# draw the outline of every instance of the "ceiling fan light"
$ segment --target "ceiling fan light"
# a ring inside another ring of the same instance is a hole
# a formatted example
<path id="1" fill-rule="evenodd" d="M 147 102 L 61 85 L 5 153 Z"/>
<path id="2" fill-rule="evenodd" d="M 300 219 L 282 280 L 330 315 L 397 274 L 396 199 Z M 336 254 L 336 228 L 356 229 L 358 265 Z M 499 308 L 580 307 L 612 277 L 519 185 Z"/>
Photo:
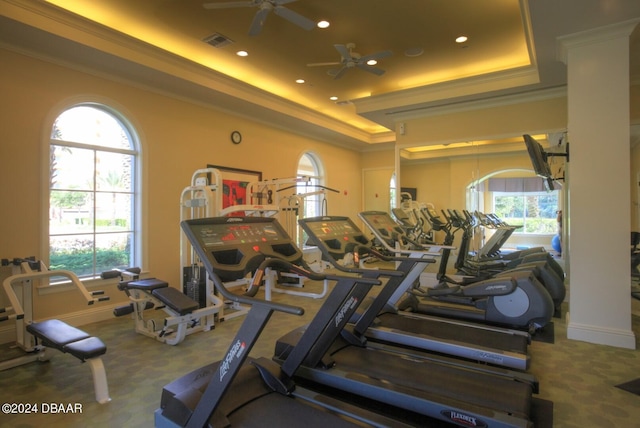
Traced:
<path id="1" fill-rule="evenodd" d="M 413 47 L 405 50 L 404 54 L 408 57 L 416 57 L 421 55 L 424 53 L 424 49 L 420 47 Z"/>
<path id="2" fill-rule="evenodd" d="M 377 61 L 375 59 L 371 59 L 367 61 L 366 64 L 370 66 L 373 66 L 377 64 Z"/>

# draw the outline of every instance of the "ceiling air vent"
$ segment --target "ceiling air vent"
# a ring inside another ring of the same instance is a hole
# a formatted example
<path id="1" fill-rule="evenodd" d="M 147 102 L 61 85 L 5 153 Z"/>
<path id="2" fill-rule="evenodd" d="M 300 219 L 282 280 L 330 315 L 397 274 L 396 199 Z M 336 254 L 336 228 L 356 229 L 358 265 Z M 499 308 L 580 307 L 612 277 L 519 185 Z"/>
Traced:
<path id="1" fill-rule="evenodd" d="M 212 46 L 217 48 L 221 48 L 228 45 L 233 43 L 233 41 L 225 36 L 221 34 L 217 33 L 211 34 L 213 35 L 208 36 L 203 39 L 204 42 L 211 45 Z"/>

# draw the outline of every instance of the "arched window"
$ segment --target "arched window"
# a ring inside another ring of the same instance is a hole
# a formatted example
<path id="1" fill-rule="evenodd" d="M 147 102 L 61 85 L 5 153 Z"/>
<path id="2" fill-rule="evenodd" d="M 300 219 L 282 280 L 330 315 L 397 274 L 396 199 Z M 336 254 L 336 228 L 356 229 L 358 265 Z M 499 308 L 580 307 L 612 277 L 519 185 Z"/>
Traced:
<path id="1" fill-rule="evenodd" d="M 390 203 L 389 211 L 391 212 L 395 207 L 396 209 L 396 195 L 397 189 L 396 180 L 396 176 L 395 172 L 394 172 L 391 177 L 389 185 L 390 193 L 389 192 L 390 199 L 389 203 Z"/>
<path id="2" fill-rule="evenodd" d="M 297 188 L 297 193 L 304 196 L 304 211 L 303 215 L 305 218 L 318 216 L 326 214 L 326 209 L 323 205 L 325 202 L 324 194 L 318 186 L 323 185 L 323 167 L 317 156 L 308 152 L 302 155 L 298 163 L 297 176 L 303 176 L 310 177 L 310 181 L 306 183 L 298 183 Z"/>
<path id="3" fill-rule="evenodd" d="M 64 269 L 73 271 L 81 278 L 96 277 L 103 271 L 117 267 L 140 266 L 140 250 L 137 185 L 139 153 L 137 136 L 132 128 L 119 113 L 103 105 L 87 103 L 74 106 L 64 111 L 55 119 L 50 137 L 49 188 L 49 264 L 52 269 Z"/>

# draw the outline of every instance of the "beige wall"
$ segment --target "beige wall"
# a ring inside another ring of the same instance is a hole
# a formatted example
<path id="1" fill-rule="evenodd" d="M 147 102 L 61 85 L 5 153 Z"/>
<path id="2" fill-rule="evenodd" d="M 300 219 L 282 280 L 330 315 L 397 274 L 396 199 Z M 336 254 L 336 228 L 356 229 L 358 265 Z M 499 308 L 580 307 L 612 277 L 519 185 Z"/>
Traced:
<path id="1" fill-rule="evenodd" d="M 388 210 L 390 206 L 390 200 L 389 183 L 395 171 L 394 158 L 394 148 L 387 145 L 382 148 L 374 148 L 373 150 L 362 154 L 362 191 L 363 195 L 362 210 Z M 364 225 L 360 223 L 360 227 L 364 229 Z M 356 217 L 352 218 L 357 221 Z"/>
<path id="2" fill-rule="evenodd" d="M 511 137 L 528 133 L 532 134 L 566 129 L 567 108 L 566 99 L 563 93 L 550 92 L 544 99 L 524 100 L 513 99 L 508 105 L 496 106 L 487 105 L 419 118 L 410 118 L 401 121 L 405 123 L 405 135 L 398 135 L 398 146 L 442 144 L 447 142 L 470 141 L 483 139 Z M 400 175 L 401 186 L 417 188 L 418 201 L 433 203 L 437 209 L 466 209 L 466 189 L 472 181 L 503 170 L 518 168 L 531 170 L 531 163 L 525 151 L 514 154 L 483 155 L 479 149 L 479 155 L 441 158 L 417 163 L 402 165 Z"/>
<path id="3" fill-rule="evenodd" d="M 0 122 L 3 135 L 0 144 L 0 198 L 2 205 L 0 228 L 0 257 L 7 258 L 31 256 L 42 258 L 42 245 L 46 248 L 47 220 L 41 215 L 46 206 L 46 177 L 48 154 L 47 138 L 54 118 L 64 108 L 76 101 L 94 101 L 105 102 L 118 109 L 129 118 L 141 137 L 144 163 L 143 195 L 146 201 L 144 216 L 146 228 L 146 270 L 175 286 L 179 285 L 179 243 L 180 193 L 189 184 L 193 171 L 211 164 L 261 171 L 265 179 L 295 176 L 298 159 L 307 150 L 314 151 L 324 163 L 326 185 L 339 190 L 339 194 L 329 193 L 328 198 L 328 213 L 355 216 L 361 207 L 361 157 L 359 153 L 289 133 L 212 109 L 166 96 L 156 92 L 113 81 L 4 50 L 0 50 L 0 90 L 3 106 Z M 70 291 L 36 296 L 36 318 L 45 318 L 86 309 L 80 297 Z M 235 128 L 243 133 L 243 144 L 233 145 L 228 137 Z M 124 300 L 124 294 L 113 286 L 106 288 L 113 301 Z M 5 268 L 0 274 L 8 275 Z"/>
<path id="4" fill-rule="evenodd" d="M 402 146 L 414 143 L 424 145 L 456 141 L 470 141 L 487 138 L 521 135 L 523 133 L 534 133 L 566 129 L 567 111 L 566 97 L 562 94 L 550 93 L 546 99 L 534 100 L 522 100 L 514 99 L 508 105 L 494 106 L 480 106 L 474 109 L 467 109 L 449 113 L 414 119 L 406 119 L 405 124 L 405 134 L 398 136 L 397 143 Z"/>
<path id="5" fill-rule="evenodd" d="M 363 170 L 393 170 L 395 149 L 389 148 L 360 153 L 290 133 L 216 110 L 162 95 L 160 91 L 153 91 L 102 78 L 67 67 L 42 61 L 0 49 L 0 91 L 3 95 L 3 113 L 0 117 L 0 128 L 3 132 L 0 148 L 0 199 L 3 205 L 0 224 L 0 257 L 42 256 L 41 247 L 46 245 L 46 220 L 40 215 L 47 202 L 43 199 L 47 157 L 47 136 L 54 116 L 74 101 L 106 101 L 127 115 L 141 136 L 145 169 L 144 184 L 147 268 L 153 275 L 167 280 L 173 285 L 179 285 L 179 195 L 190 179 L 193 171 L 209 163 L 261 171 L 266 179 L 294 175 L 298 159 L 305 150 L 312 150 L 324 161 L 326 185 L 339 190 L 340 194 L 328 193 L 329 214 L 355 216 L 364 206 L 366 183 L 362 183 Z M 559 97 L 502 107 L 492 107 L 407 120 L 405 136 L 399 136 L 398 144 L 425 144 L 566 128 L 566 98 Z M 418 188 L 418 200 L 433 203 L 438 207 L 463 207 L 465 203 L 465 188 L 474 177 L 517 166 L 529 167 L 527 156 L 519 155 L 434 160 L 402 169 L 401 186 Z M 86 309 L 82 300 L 70 293 L 64 292 L 36 297 L 37 319 Z M 632 184 L 640 167 L 640 151 L 636 149 L 631 155 Z M 243 142 L 238 147 L 230 143 L 228 134 L 235 128 L 243 133 Z M 631 191 L 633 224 L 637 224 L 637 197 L 634 184 Z M 106 289 L 113 302 L 124 301 L 124 295 L 112 286 Z M 638 124 L 638 108 L 632 115 Z M 0 278 L 8 272 L 0 269 Z"/>

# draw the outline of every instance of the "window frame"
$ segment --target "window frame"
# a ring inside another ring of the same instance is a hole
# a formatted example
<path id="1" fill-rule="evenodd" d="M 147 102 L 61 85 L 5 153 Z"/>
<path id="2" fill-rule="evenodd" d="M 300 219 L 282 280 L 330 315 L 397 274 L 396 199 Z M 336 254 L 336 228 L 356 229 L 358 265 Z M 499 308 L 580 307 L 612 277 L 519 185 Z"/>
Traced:
<path id="1" fill-rule="evenodd" d="M 496 197 L 507 196 L 526 198 L 532 196 L 539 197 L 544 196 L 548 196 L 553 193 L 556 198 L 556 213 L 560 204 L 560 196 L 559 191 L 557 189 L 551 192 L 542 191 L 538 192 L 503 192 L 495 191 L 491 192 L 491 201 L 494 213 L 495 211 L 498 215 L 498 216 L 509 223 L 509 219 L 513 221 L 514 217 L 506 218 L 497 213 L 496 205 Z M 526 215 L 522 216 L 522 228 L 515 229 L 514 234 L 524 236 L 552 236 L 558 233 L 556 231 L 547 233 L 535 232 L 526 232 Z M 542 218 L 546 218 L 550 220 L 556 218 L 555 213 L 553 217 L 539 217 Z M 526 200 L 523 200 L 523 206 L 526 214 Z"/>
<path id="2" fill-rule="evenodd" d="M 130 178 L 132 182 L 130 190 L 126 192 L 131 198 L 130 204 L 132 212 L 129 219 L 131 224 L 126 232 L 131 234 L 130 258 L 129 263 L 133 266 L 142 267 L 146 264 L 144 239 L 143 207 L 142 179 L 143 162 L 141 138 L 138 129 L 129 118 L 131 115 L 126 113 L 124 109 L 111 101 L 80 100 L 66 103 L 52 112 L 44 131 L 44 139 L 46 160 L 43 164 L 46 171 L 43 175 L 44 189 L 42 222 L 43 238 L 41 248 L 42 259 L 49 265 L 51 260 L 50 246 L 51 242 L 50 217 L 52 188 L 51 183 L 51 150 L 54 145 L 93 151 L 94 156 L 99 152 L 127 155 L 132 157 Z M 88 107 L 96 109 L 113 118 L 122 128 L 130 144 L 130 148 L 117 148 L 100 145 L 54 138 L 53 134 L 54 126 L 58 118 L 66 112 L 78 107 Z M 96 272 L 92 275 L 84 275 L 78 278 L 88 285 L 93 282 L 102 282 L 99 276 L 100 272 Z M 91 192 L 94 196 L 101 193 L 94 184 Z M 50 285 L 62 285 L 68 281 L 58 282 L 53 278 Z M 97 237 L 95 223 L 93 229 L 87 234 Z M 98 268 L 94 257 L 92 270 Z M 97 241 L 93 240 L 94 255 Z M 93 178 L 95 183 L 96 171 L 94 170 Z M 95 198 L 93 204 L 95 210 Z"/>
<path id="3" fill-rule="evenodd" d="M 322 161 L 316 153 L 310 151 L 306 151 L 301 154 L 296 165 L 296 175 L 300 177 L 300 163 L 305 156 L 309 159 L 314 171 L 314 174 L 310 176 L 311 178 L 308 184 L 312 186 L 319 186 L 324 186 L 324 169 Z M 318 195 L 312 199 L 314 203 L 316 215 L 323 215 L 322 199 Z M 299 183 L 298 182 L 296 191 L 304 190 L 307 184 Z M 305 215 L 309 207 L 308 201 L 305 199 Z M 320 191 L 319 187 L 316 189 Z"/>

